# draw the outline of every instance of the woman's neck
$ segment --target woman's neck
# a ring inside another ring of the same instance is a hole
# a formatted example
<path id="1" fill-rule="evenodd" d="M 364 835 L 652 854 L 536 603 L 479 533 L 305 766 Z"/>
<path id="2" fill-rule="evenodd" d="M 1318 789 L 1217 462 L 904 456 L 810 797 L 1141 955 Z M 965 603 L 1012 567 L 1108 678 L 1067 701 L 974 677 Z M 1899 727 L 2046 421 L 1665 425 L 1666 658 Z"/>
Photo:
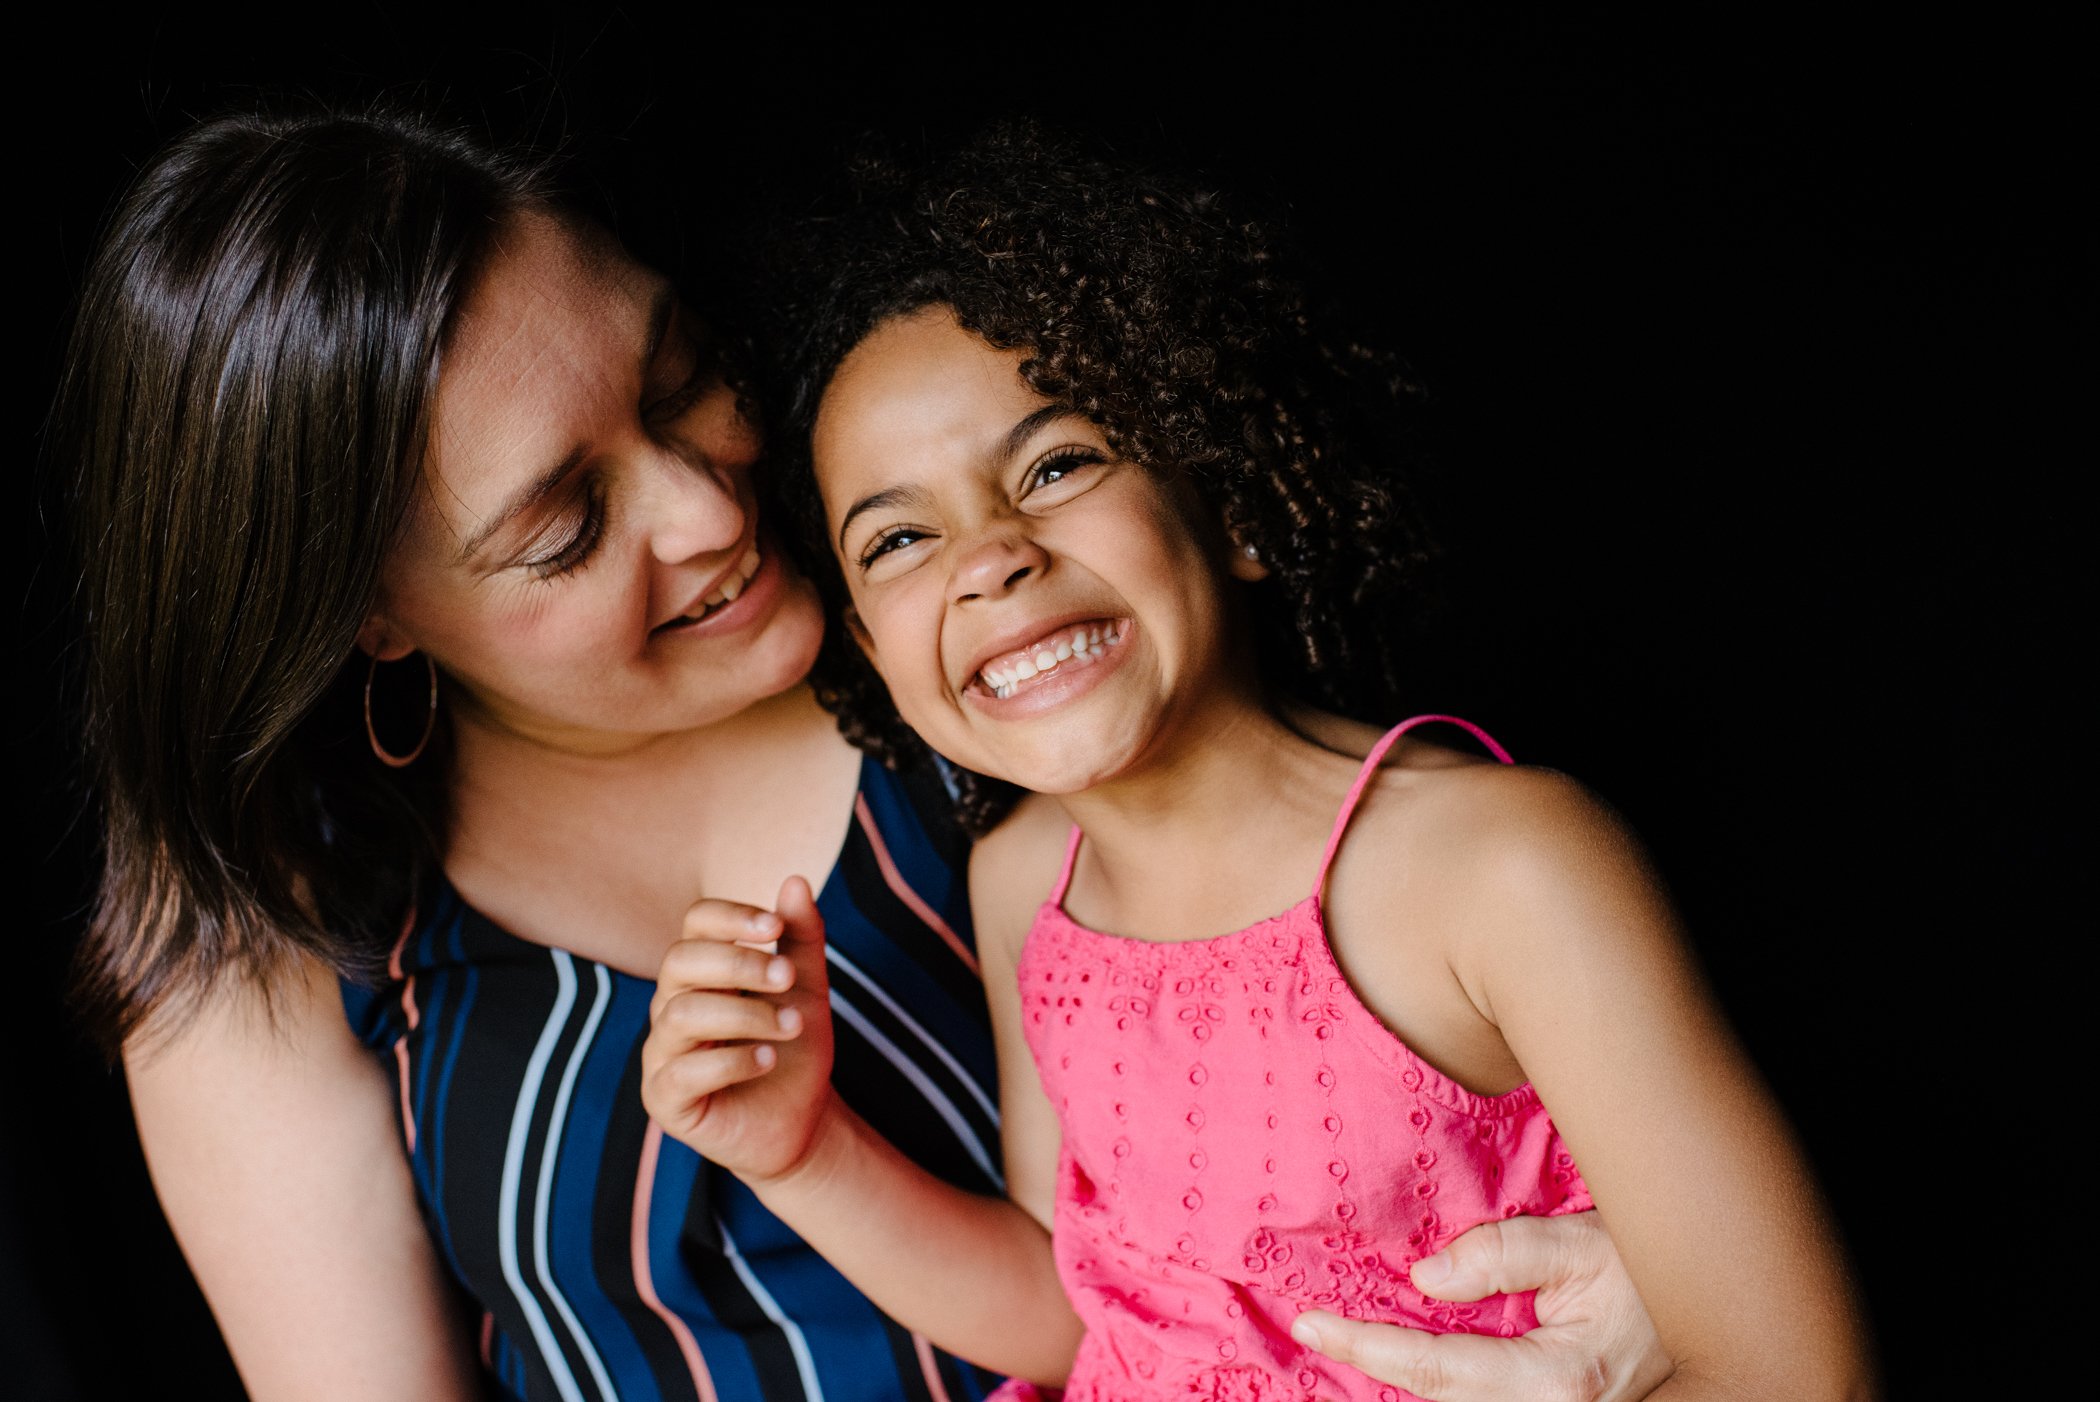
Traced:
<path id="1" fill-rule="evenodd" d="M 1375 728 L 1295 707 L 1280 714 L 1251 701 L 1213 706 L 1121 776 L 1060 800 L 1087 838 L 1066 904 L 1076 920 L 1126 936 L 1162 940 L 1201 938 L 1239 929 L 1288 908 L 1310 893 L 1327 837 L 1361 759 L 1379 734 Z"/>
<path id="2" fill-rule="evenodd" d="M 798 873 L 820 886 L 834 860 L 851 811 L 860 760 L 805 687 L 799 686 L 711 725 L 597 755 L 541 744 L 508 730 L 462 723 L 459 729 L 445 870 L 464 897 L 513 933 L 648 975 L 677 932 L 686 906 L 705 895 L 771 907 L 781 880 Z"/>

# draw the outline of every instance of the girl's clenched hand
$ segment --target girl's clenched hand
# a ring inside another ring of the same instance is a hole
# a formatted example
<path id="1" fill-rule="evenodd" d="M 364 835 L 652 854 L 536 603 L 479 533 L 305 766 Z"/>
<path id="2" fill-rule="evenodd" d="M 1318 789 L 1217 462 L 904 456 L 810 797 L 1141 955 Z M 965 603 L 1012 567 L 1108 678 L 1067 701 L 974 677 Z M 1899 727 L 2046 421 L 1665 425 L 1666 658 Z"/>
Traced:
<path id="1" fill-rule="evenodd" d="M 663 959 L 651 1008 L 651 1030 L 642 1050 L 642 1096 L 645 1108 L 666 1134 L 748 1181 L 760 1182 L 789 1174 L 804 1162 L 834 1096 L 830 1084 L 833 1050 L 823 925 L 806 880 L 792 876 L 781 887 L 776 914 L 733 902 L 702 900 L 688 910 L 683 935 Z M 777 953 L 762 947 L 777 940 Z"/>

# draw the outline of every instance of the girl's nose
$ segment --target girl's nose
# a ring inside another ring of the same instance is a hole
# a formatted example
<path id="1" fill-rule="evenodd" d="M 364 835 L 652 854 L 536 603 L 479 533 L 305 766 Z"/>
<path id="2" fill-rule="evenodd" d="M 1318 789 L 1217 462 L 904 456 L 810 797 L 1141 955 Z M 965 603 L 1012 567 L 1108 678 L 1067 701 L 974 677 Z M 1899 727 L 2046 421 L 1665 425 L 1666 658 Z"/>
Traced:
<path id="1" fill-rule="evenodd" d="M 747 528 L 746 511 L 737 491 L 743 474 L 732 466 L 666 449 L 657 453 L 648 473 L 648 485 L 638 506 L 646 512 L 650 552 L 662 563 L 673 564 L 730 549 L 743 539 Z"/>
<path id="2" fill-rule="evenodd" d="M 951 599 L 957 603 L 1002 596 L 1018 586 L 1024 579 L 1041 573 L 1049 563 L 1049 555 L 1030 535 L 1008 523 L 1002 523 L 966 545 L 958 557 L 951 579 Z"/>

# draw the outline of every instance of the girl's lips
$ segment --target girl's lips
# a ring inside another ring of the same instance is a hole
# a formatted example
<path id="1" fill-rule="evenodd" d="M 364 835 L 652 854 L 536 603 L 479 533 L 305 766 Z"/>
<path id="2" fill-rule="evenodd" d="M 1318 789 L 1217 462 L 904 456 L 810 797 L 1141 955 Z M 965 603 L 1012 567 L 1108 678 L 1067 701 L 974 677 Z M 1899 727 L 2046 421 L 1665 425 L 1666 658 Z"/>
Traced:
<path id="1" fill-rule="evenodd" d="M 1090 642 L 1087 649 L 1056 660 L 1054 644 L 1062 638 L 1067 643 L 1082 625 L 1078 623 L 1062 625 L 1030 648 L 1043 651 L 1043 641 L 1052 644 L 1053 666 L 1034 669 L 1031 676 L 1019 677 L 1006 669 L 1009 658 L 1019 660 L 1026 648 L 1002 654 L 975 675 L 963 693 L 971 704 L 995 717 L 1016 719 L 1050 710 L 1087 693 L 1105 682 L 1129 654 L 1128 641 L 1136 625 L 1128 618 L 1087 620 Z M 988 677 L 993 670 L 1011 681 L 995 688 Z M 1098 631 L 1103 641 L 1093 645 L 1091 635 Z"/>
<path id="2" fill-rule="evenodd" d="M 683 617 L 674 619 L 651 630 L 651 640 L 679 637 L 712 636 L 739 630 L 747 624 L 766 615 L 781 593 L 783 567 L 778 561 L 779 551 L 769 542 L 755 539 L 746 552 L 758 554 L 757 569 L 742 581 L 734 598 L 708 608 L 698 617 Z M 711 593 L 721 589 L 724 581 L 738 579 L 736 564 L 709 587 Z"/>
<path id="3" fill-rule="evenodd" d="M 1122 620 L 1110 617 L 1095 617 L 1062 622 L 1021 645 L 996 654 L 986 660 L 970 680 L 1002 698 L 1033 687 L 1043 677 L 1064 666 L 1087 666 L 1097 663 L 1103 650 L 1120 644 Z"/>

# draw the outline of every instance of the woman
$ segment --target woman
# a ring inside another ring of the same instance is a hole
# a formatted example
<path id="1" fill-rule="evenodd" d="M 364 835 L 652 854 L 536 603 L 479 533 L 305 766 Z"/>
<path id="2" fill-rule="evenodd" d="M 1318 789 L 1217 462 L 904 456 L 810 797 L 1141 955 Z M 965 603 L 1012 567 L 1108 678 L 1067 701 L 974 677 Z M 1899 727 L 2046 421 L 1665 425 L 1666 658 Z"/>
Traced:
<path id="1" fill-rule="evenodd" d="M 79 463 L 90 749 L 102 795 L 107 865 L 82 965 L 87 1006 L 124 1054 L 154 1182 L 254 1395 L 472 1396 L 477 1355 L 514 1396 L 976 1396 L 993 1380 L 890 1324 L 734 1183 L 648 1126 L 634 1086 L 654 976 L 696 895 L 770 906 L 785 873 L 830 872 L 817 897 L 836 948 L 841 1091 L 889 1137 L 951 1180 L 996 1192 L 990 1052 L 960 876 L 963 851 L 938 784 L 866 766 L 800 684 L 822 635 L 814 594 L 764 532 L 754 476 L 760 447 L 721 351 L 664 282 L 551 197 L 544 171 L 409 117 L 311 115 L 207 123 L 151 162 L 119 209 L 89 276 L 61 400 L 65 452 Z M 1444 1294 L 1537 1284 L 1541 1260 L 1566 1257 L 1540 1313 L 1570 1322 L 1521 1348 L 1376 1330 L 1326 1346 L 1432 1396 L 1546 1377 L 1632 1397 L 1654 1382 L 1646 1324 L 1594 1227 L 1523 1224 L 1460 1244 Z"/>

